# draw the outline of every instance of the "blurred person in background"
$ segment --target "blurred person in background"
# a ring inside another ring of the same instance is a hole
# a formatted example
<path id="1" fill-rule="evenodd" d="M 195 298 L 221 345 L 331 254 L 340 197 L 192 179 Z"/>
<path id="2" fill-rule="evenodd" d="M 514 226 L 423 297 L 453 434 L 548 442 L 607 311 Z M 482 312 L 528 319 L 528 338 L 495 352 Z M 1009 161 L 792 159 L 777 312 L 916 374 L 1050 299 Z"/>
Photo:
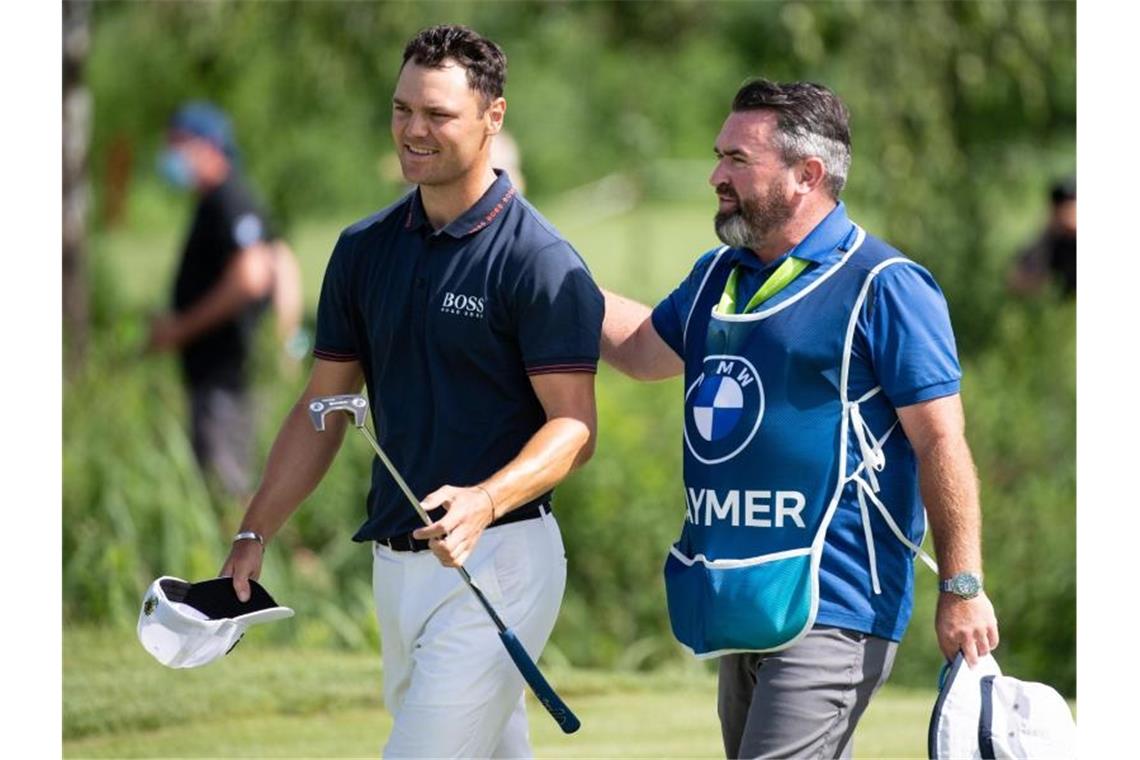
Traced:
<path id="1" fill-rule="evenodd" d="M 171 311 L 152 318 L 147 345 L 151 352 L 178 351 L 189 401 L 193 449 L 206 478 L 230 497 L 242 502 L 250 495 L 254 410 L 248 393 L 250 356 L 258 324 L 267 308 L 275 308 L 279 339 L 297 341 L 302 308 L 300 270 L 290 248 L 277 238 L 262 207 L 248 187 L 240 169 L 231 121 L 222 110 L 205 102 L 192 102 L 181 107 L 170 120 L 165 149 L 159 158 L 159 170 L 170 183 L 197 196 L 197 204 L 183 248 L 175 283 Z"/>
<path id="2" fill-rule="evenodd" d="M 1072 177 L 1055 183 L 1050 190 L 1050 205 L 1049 216 L 1044 229 L 1032 243 L 1020 252 L 1009 274 L 1008 282 L 1010 290 L 1021 295 L 1039 295 L 1055 283 L 1064 298 L 1076 298 L 1077 264 L 1076 258 L 1077 236 L 1076 178 Z"/>
<path id="3" fill-rule="evenodd" d="M 946 301 L 930 273 L 851 221 L 840 198 L 852 157 L 848 109 L 824 86 L 803 82 L 779 84 L 758 78 L 740 88 L 714 147 L 717 162 L 709 180 L 719 198 L 714 228 L 723 245 L 701 256 L 688 277 L 653 309 L 606 291 L 602 359 L 638 380 L 685 376 L 683 475 L 688 508 L 681 535 L 666 561 L 665 576 L 671 624 L 678 639 L 700 657 L 720 657 L 718 710 L 727 757 L 851 757 L 855 727 L 876 691 L 887 680 L 913 608 L 915 555 L 934 565 L 921 549 L 928 512 L 943 582 L 934 623 L 940 650 L 949 661 L 961 650 L 971 665 L 998 645 L 997 617 L 981 585 L 980 505 L 959 392 L 961 374 Z"/>

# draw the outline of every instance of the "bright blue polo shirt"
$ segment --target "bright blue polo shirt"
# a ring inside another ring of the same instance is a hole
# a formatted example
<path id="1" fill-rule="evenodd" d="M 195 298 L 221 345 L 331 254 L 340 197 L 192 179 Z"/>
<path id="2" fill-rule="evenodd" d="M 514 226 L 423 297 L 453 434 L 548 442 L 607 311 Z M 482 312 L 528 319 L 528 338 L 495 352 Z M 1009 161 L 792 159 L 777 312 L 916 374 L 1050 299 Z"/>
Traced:
<path id="1" fill-rule="evenodd" d="M 873 280 L 867 302 L 856 324 L 856 357 L 865 363 L 896 408 L 959 392 L 961 372 L 945 297 L 929 272 L 918 266 L 888 267 Z M 762 305 L 768 310 L 807 287 L 842 258 L 841 245 L 853 238 L 855 226 L 847 217 L 842 201 L 798 246 L 767 265 L 748 249 L 731 249 L 725 254 L 733 257 L 740 272 L 735 303 L 745 304 L 789 254 L 810 261 L 809 265 L 793 282 Z M 680 285 L 653 309 L 652 322 L 659 335 L 679 356 L 683 356 L 682 333 L 694 297 L 718 248 L 703 255 Z"/>
<path id="2" fill-rule="evenodd" d="M 421 499 L 443 485 L 468 486 L 484 480 L 512 460 L 547 419 L 529 376 L 547 373 L 596 372 L 604 301 L 586 266 L 574 249 L 514 188 L 505 172 L 496 171 L 497 179 L 476 204 L 441 230 L 432 230 L 416 189 L 388 208 L 349 227 L 341 235 L 329 260 L 319 301 L 314 356 L 329 361 L 359 361 L 364 371 L 378 439 L 416 496 Z M 420 527 L 421 521 L 377 458 L 373 463 L 366 521 L 353 537 L 358 541 L 388 538 Z M 531 502 L 549 501 L 549 492 Z"/>
<path id="3" fill-rule="evenodd" d="M 946 301 L 929 272 L 910 261 L 906 266 L 887 266 L 872 279 L 867 298 L 856 319 L 849 379 L 849 397 L 857 398 L 880 385 L 887 403 L 864 403 L 864 416 L 872 431 L 887 431 L 895 421 L 894 409 L 959 392 L 961 374 Z M 819 571 L 820 601 L 816 624 L 837 626 L 896 640 L 902 638 L 913 607 L 913 570 L 908 551 L 890 535 L 877 517 L 874 521 L 882 594 L 871 594 L 866 545 L 854 485 L 847 484 L 829 529 Z M 768 310 L 807 288 L 838 264 L 859 234 L 841 202 L 797 247 L 766 266 L 748 249 L 730 249 L 724 253 L 740 270 L 736 303 L 745 303 L 789 254 L 810 261 L 809 266 L 792 283 L 760 307 Z M 693 302 L 718 249 L 700 257 L 689 276 L 655 307 L 651 319 L 659 335 L 679 356 L 684 357 L 683 335 Z M 888 440 L 889 458 L 896 466 L 913 467 L 913 453 L 900 428 Z M 920 509 L 904 517 L 900 527 L 913 541 L 920 542 L 926 526 Z M 869 235 L 862 246 L 887 251 L 879 256 L 900 255 Z M 839 383 L 838 368 L 820 367 L 822 373 Z"/>

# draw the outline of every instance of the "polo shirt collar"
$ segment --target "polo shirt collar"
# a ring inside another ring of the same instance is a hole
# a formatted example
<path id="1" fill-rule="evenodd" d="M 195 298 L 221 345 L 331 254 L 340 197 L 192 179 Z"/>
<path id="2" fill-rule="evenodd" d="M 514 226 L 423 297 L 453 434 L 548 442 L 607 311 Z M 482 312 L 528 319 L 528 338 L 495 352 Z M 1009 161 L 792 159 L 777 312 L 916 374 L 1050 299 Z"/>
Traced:
<path id="1" fill-rule="evenodd" d="M 843 245 L 853 232 L 853 226 L 846 213 L 845 204 L 840 200 L 834 209 L 818 223 L 801 242 L 775 260 L 772 264 L 783 260 L 788 254 L 819 264 L 831 263 L 836 257 L 838 248 Z M 753 264 L 758 268 L 763 269 L 769 266 L 760 261 L 751 251 L 741 250 L 738 257 L 742 263 Z"/>
<path id="2" fill-rule="evenodd" d="M 493 169 L 497 179 L 474 205 L 442 229 L 434 233 L 441 235 L 445 234 L 456 239 L 460 239 L 487 227 L 497 219 L 517 194 L 517 189 L 513 186 L 507 173 L 499 169 Z M 405 227 L 410 230 L 419 230 L 426 228 L 430 233 L 433 231 L 423 206 L 419 188 L 411 196 Z"/>

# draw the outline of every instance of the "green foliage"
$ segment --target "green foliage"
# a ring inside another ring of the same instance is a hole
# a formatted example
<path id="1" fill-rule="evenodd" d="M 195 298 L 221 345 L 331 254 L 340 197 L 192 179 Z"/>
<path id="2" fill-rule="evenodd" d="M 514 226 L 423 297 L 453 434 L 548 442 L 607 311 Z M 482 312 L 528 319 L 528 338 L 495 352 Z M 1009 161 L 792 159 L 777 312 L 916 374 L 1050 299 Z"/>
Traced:
<path id="1" fill-rule="evenodd" d="M 530 195 L 580 250 L 603 285 L 653 303 L 679 281 L 698 254 L 712 246 L 709 151 L 734 90 L 749 75 L 824 81 L 843 97 L 852 112 L 854 159 L 845 199 L 853 218 L 932 270 L 949 299 L 962 357 L 969 434 L 982 483 L 986 576 L 1002 627 L 1001 663 L 1009 672 L 1075 693 L 1075 311 L 1056 302 L 1013 303 L 1002 285 L 1011 256 L 1041 222 L 1047 181 L 1075 167 L 1075 11 L 1072 3 L 295 3 L 103 3 L 96 4 L 89 75 L 96 115 L 92 151 L 96 209 L 107 204 L 110 147 L 125 139 L 136 159 L 125 228 L 99 230 L 92 242 L 93 350 L 87 373 L 66 385 L 64 445 L 64 613 L 67 620 L 133 625 L 142 591 L 160 573 L 200 579 L 218 571 L 240 510 L 213 497 L 199 476 L 184 431 L 184 402 L 173 361 L 135 356 L 145 311 L 158 306 L 187 209 L 156 189 L 149 163 L 171 109 L 189 97 L 212 98 L 233 113 L 247 168 L 287 227 L 303 264 L 310 312 L 336 229 L 391 202 L 400 185 L 383 172 L 390 95 L 404 41 L 421 26 L 444 21 L 467 22 L 502 43 L 510 59 L 508 124 L 522 147 Z M 603 367 L 598 379 L 599 445 L 593 461 L 559 488 L 556 504 L 571 564 L 566 599 L 546 657 L 552 661 L 637 671 L 686 660 L 668 630 L 661 573 L 665 553 L 682 523 L 680 384 L 638 385 Z M 268 627 L 264 636 L 311 645 L 374 649 L 379 635 L 372 611 L 369 552 L 346 537 L 363 516 L 369 454 L 350 439 L 330 473 L 270 548 L 265 583 L 299 614 L 290 625 Z M 933 634 L 934 579 L 919 566 L 915 618 L 898 658 L 893 682 L 931 686 L 939 665 Z M 257 379 L 261 456 L 301 385 L 264 363 Z"/>

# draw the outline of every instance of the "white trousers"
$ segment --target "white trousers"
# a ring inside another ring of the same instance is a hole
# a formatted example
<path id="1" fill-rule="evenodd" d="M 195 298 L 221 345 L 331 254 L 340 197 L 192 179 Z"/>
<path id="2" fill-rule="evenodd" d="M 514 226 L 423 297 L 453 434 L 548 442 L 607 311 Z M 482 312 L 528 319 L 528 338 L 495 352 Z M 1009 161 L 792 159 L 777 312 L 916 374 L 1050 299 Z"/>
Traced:
<path id="1" fill-rule="evenodd" d="M 532 757 L 524 699 L 525 683 L 499 639 L 497 628 L 455 569 L 443 567 L 431 552 L 399 552 L 374 543 L 373 585 L 381 636 L 385 703 L 395 722 L 384 751 L 384 757 L 451 758 Z M 465 566 L 505 624 L 513 630 L 536 662 L 555 624 L 565 586 L 566 562 L 560 531 L 552 514 L 485 530 Z"/>

